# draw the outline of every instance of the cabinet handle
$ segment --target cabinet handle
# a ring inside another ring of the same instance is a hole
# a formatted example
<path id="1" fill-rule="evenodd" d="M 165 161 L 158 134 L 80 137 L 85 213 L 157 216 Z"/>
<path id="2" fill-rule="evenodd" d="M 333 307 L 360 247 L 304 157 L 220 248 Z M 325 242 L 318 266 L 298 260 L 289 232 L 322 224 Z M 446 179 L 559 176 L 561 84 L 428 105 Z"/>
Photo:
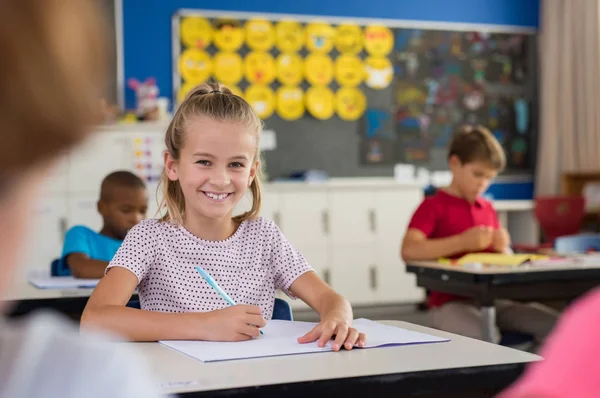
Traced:
<path id="1" fill-rule="evenodd" d="M 330 273 L 329 269 L 324 269 L 323 272 L 323 279 L 326 284 L 330 285 Z"/>
<path id="2" fill-rule="evenodd" d="M 61 239 L 62 240 L 64 244 L 64 239 L 66 235 L 67 231 L 67 220 L 65 217 L 61 217 L 59 220 L 59 232 Z"/>
<path id="3" fill-rule="evenodd" d="M 369 270 L 370 278 L 370 286 L 372 290 L 376 290 L 377 288 L 377 267 L 374 265 L 372 265 Z"/>
<path id="4" fill-rule="evenodd" d="M 322 226 L 324 234 L 329 234 L 329 214 L 327 210 L 323 210 L 322 215 Z"/>
<path id="5" fill-rule="evenodd" d="M 370 228 L 371 232 L 375 233 L 377 229 L 376 216 L 375 210 L 374 209 L 370 209 L 369 212 L 369 218 Z"/>
<path id="6" fill-rule="evenodd" d="M 273 215 L 273 220 L 277 226 L 281 227 L 281 213 L 279 211 L 275 211 Z"/>

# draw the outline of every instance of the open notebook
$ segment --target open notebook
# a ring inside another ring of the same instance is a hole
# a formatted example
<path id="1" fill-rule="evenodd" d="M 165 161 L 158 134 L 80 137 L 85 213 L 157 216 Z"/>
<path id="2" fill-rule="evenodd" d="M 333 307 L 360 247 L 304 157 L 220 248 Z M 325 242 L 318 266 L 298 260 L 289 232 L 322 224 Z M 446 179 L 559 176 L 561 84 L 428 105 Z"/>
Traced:
<path id="1" fill-rule="evenodd" d="M 296 339 L 305 334 L 314 327 L 317 323 L 305 322 L 295 322 L 276 320 L 270 320 L 263 329 L 264 335 L 249 341 L 239 342 L 174 341 L 159 341 L 163 344 L 193 358 L 206 362 L 299 354 L 331 351 L 331 341 L 323 348 L 318 348 L 317 343 L 299 344 Z M 435 343 L 450 341 L 447 339 L 382 324 L 365 319 L 358 319 L 353 322 L 354 327 L 367 334 L 367 344 L 365 348 L 399 345 Z"/>
<path id="2" fill-rule="evenodd" d="M 28 274 L 28 279 L 29 283 L 39 289 L 76 289 L 93 288 L 98 284 L 100 279 L 78 279 L 71 276 L 59 276 L 61 277 L 50 276 L 46 273 L 33 271 Z"/>

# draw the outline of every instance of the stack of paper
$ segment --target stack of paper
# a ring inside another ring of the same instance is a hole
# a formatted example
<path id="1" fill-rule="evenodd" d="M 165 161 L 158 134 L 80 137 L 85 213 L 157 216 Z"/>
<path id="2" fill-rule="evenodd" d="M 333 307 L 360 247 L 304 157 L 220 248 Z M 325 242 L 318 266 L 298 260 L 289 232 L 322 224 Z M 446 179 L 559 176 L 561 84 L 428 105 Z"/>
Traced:
<path id="1" fill-rule="evenodd" d="M 331 341 L 323 348 L 317 347 L 317 342 L 305 344 L 299 344 L 296 339 L 308 332 L 317 324 L 308 322 L 296 322 L 272 320 L 263 329 L 264 335 L 248 341 L 238 342 L 177 341 L 160 341 L 165 345 L 200 361 L 207 362 L 275 356 L 322 352 L 332 351 Z M 365 348 L 369 348 L 386 346 L 445 342 L 450 340 L 386 325 L 365 319 L 358 319 L 353 322 L 353 326 L 367 335 L 367 344 Z"/>
<path id="2" fill-rule="evenodd" d="M 100 279 L 78 279 L 71 276 L 53 277 L 43 273 L 32 273 L 28 275 L 29 283 L 39 289 L 66 289 L 89 288 L 94 288 L 98 283 Z"/>

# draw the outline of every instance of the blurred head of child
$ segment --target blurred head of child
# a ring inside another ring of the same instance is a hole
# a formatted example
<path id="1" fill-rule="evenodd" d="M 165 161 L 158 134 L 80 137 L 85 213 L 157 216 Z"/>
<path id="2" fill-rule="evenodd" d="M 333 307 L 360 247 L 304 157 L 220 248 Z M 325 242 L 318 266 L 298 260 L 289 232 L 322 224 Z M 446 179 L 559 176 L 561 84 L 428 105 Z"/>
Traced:
<path id="1" fill-rule="evenodd" d="M 103 221 L 103 226 L 100 233 L 106 236 L 119 240 L 123 240 L 129 230 L 139 223 L 141 220 L 145 219 L 148 206 L 148 197 L 145 184 L 139 177 L 132 173 L 127 171 L 117 171 L 106 176 L 101 185 L 101 189 L 100 198 L 97 205 L 98 211 L 102 217 Z"/>
<path id="2" fill-rule="evenodd" d="M 180 223 L 201 238 L 217 240 L 227 238 L 241 221 L 257 218 L 261 204 L 261 195 L 259 139 L 263 124 L 247 102 L 232 94 L 230 90 L 216 83 L 207 83 L 193 90 L 178 109 L 168 129 L 166 136 L 165 170 L 161 182 L 163 189 L 163 203 L 161 207 L 168 211 L 164 219 Z M 240 216 L 232 217 L 235 206 L 244 196 L 249 187 L 253 200 L 251 209 Z M 214 236 L 206 236 L 208 229 L 198 228 L 200 224 L 206 227 L 216 227 Z"/>
<path id="3" fill-rule="evenodd" d="M 448 189 L 450 193 L 463 198 L 472 203 L 486 191 L 491 181 L 505 168 L 506 160 L 503 148 L 487 128 L 480 126 L 464 126 L 459 129 L 454 136 L 449 148 L 448 159 L 449 166 L 453 177 L 452 182 Z"/>

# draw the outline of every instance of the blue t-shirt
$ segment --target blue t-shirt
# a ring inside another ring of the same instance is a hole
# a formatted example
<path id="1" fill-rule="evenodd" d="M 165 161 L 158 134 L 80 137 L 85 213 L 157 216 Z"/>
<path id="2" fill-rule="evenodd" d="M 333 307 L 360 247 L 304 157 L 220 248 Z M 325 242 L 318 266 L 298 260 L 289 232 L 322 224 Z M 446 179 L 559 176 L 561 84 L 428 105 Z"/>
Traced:
<path id="1" fill-rule="evenodd" d="M 65 239 L 61 258 L 57 268 L 58 276 L 62 276 L 71 275 L 71 272 L 65 260 L 68 255 L 74 253 L 85 253 L 90 259 L 99 260 L 110 262 L 121 245 L 123 241 L 111 238 L 94 231 L 84 226 L 73 226 L 67 233 Z"/>

